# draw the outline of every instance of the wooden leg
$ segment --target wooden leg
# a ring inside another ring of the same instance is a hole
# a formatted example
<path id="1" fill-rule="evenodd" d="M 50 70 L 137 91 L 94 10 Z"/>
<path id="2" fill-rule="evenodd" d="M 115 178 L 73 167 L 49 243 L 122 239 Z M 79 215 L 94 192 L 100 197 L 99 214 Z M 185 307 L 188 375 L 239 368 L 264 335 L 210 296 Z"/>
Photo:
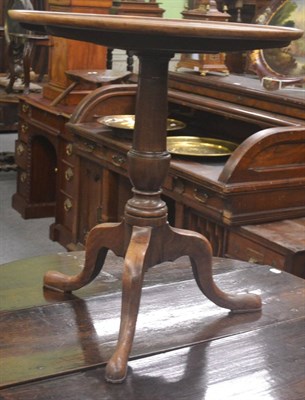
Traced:
<path id="1" fill-rule="evenodd" d="M 106 372 L 106 380 L 113 383 L 120 383 L 126 378 L 128 359 L 132 346 L 140 302 L 143 279 L 146 268 L 151 267 L 160 262 L 173 261 L 181 256 L 186 255 L 190 257 L 195 279 L 200 289 L 212 302 L 221 307 L 229 309 L 234 312 L 242 312 L 259 311 L 261 307 L 261 298 L 254 294 L 228 294 L 219 289 L 213 280 L 212 269 L 212 251 L 208 240 L 199 233 L 172 228 L 167 224 L 158 228 L 146 227 L 133 227 L 129 246 L 125 258 L 122 295 L 121 322 L 119 336 L 116 350 L 107 365 Z"/>
<path id="2" fill-rule="evenodd" d="M 123 278 L 122 297 L 121 318 L 119 336 L 117 346 L 113 355 L 107 365 L 105 377 L 107 381 L 114 383 L 120 383 L 125 379 L 127 372 L 127 367 L 128 359 L 132 346 L 140 302 L 144 272 L 144 266 L 145 258 L 150 241 L 152 227 L 133 227 L 130 243 L 126 254 L 125 259 Z"/>
<path id="3" fill-rule="evenodd" d="M 162 236 L 164 241 L 164 250 L 163 261 L 173 261 L 179 257 L 187 254 L 190 258 L 194 276 L 197 284 L 203 294 L 218 306 L 229 309 L 234 313 L 257 311 L 261 310 L 261 299 L 258 295 L 252 294 L 229 294 L 224 292 L 218 288 L 213 279 L 212 268 L 212 252 L 210 244 L 206 238 L 199 233 L 165 226 L 165 231 Z"/>
<path id="4" fill-rule="evenodd" d="M 68 276 L 56 271 L 48 271 L 44 277 L 44 286 L 51 289 L 60 290 L 67 292 L 71 292 L 80 288 L 91 282 L 99 273 L 103 266 L 108 250 L 112 250 L 117 256 L 124 256 L 124 238 L 125 234 L 124 223 L 105 223 L 95 226 L 89 233 L 86 244 L 86 255 L 84 267 L 80 274 L 73 276 Z"/>
<path id="5" fill-rule="evenodd" d="M 167 223 L 158 227 L 143 226 L 145 227 L 132 226 L 123 222 L 118 224 L 108 223 L 98 225 L 90 231 L 86 245 L 86 256 L 84 268 L 80 274 L 73 276 L 68 276 L 55 271 L 50 271 L 45 275 L 44 284 L 47 287 L 68 292 L 79 289 L 93 280 L 99 273 L 103 265 L 108 249 L 112 250 L 116 255 L 125 257 L 122 292 L 121 320 L 118 340 L 116 350 L 107 365 L 105 379 L 113 383 L 121 383 L 126 378 L 128 359 L 132 348 L 140 302 L 144 273 L 146 269 L 164 261 L 172 261 L 187 254 L 190 258 L 195 279 L 200 289 L 212 302 L 221 307 L 229 309 L 234 312 L 242 312 L 257 311 L 261 309 L 261 298 L 254 294 L 242 294 L 238 295 L 225 293 L 214 282 L 212 272 L 212 252 L 209 242 L 205 237 L 198 233 L 170 227 Z"/>
<path id="6" fill-rule="evenodd" d="M 31 62 L 33 47 L 33 43 L 28 40 L 26 40 L 24 45 L 23 54 L 23 59 L 24 79 L 24 89 L 23 93 L 27 95 L 28 94 L 30 93 L 30 80 Z"/>
<path id="7" fill-rule="evenodd" d="M 8 93 L 8 94 L 13 92 L 13 88 L 16 78 L 15 68 L 14 61 L 14 42 L 11 38 L 11 40 L 8 46 L 7 53 L 8 62 L 9 72 L 9 82 L 5 89 L 6 93 Z"/>

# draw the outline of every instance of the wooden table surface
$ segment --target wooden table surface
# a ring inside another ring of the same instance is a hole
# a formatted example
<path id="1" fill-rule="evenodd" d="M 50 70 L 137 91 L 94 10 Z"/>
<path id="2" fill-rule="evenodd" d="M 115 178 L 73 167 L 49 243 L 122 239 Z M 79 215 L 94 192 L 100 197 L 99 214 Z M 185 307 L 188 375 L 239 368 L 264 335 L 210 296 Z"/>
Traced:
<path id="1" fill-rule="evenodd" d="M 90 284 L 72 294 L 65 294 L 41 288 L 44 272 L 54 269 L 70 274 L 78 273 L 84 262 L 84 252 L 57 254 L 13 262 L 0 267 L 0 333 L 1 337 L 0 374 L 0 400 L 55 399 L 75 400 L 106 399 L 168 399 L 209 400 L 248 399 L 305 400 L 305 281 L 287 273 L 279 271 L 267 266 L 259 266 L 239 261 L 215 258 L 213 270 L 216 282 L 221 289 L 234 293 L 247 290 L 260 294 L 263 302 L 262 312 L 243 314 L 233 314 L 217 306 L 202 295 L 194 281 L 188 257 L 184 257 L 173 263 L 163 263 L 152 268 L 146 273 L 136 334 L 126 381 L 118 385 L 107 383 L 104 378 L 104 368 L 115 347 L 118 333 L 120 314 L 122 260 L 109 253 L 102 273 Z"/>

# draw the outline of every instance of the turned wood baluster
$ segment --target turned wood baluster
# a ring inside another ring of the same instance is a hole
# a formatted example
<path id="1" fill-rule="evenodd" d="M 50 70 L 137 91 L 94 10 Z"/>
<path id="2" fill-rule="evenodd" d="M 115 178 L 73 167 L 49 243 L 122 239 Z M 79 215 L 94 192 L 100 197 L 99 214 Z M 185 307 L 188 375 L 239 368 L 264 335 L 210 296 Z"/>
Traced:
<path id="1" fill-rule="evenodd" d="M 169 54 L 163 55 L 159 53 L 139 54 L 139 83 L 136 104 L 136 118 L 132 149 L 128 152 L 128 160 L 129 176 L 134 188 L 133 190 L 134 196 L 127 202 L 125 210 L 126 221 L 133 225 L 158 226 L 166 222 L 167 212 L 167 205 L 160 199 L 161 189 L 169 167 L 170 156 L 166 149 L 166 137 L 167 103 L 167 87 L 168 65 L 171 55 Z"/>

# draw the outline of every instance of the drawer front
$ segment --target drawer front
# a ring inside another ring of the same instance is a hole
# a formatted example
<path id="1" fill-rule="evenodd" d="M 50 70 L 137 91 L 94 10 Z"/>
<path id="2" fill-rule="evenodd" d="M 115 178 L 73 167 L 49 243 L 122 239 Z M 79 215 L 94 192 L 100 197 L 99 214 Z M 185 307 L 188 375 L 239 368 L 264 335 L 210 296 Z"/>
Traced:
<path id="1" fill-rule="evenodd" d="M 85 158 L 90 159 L 93 161 L 102 162 L 106 160 L 107 156 L 107 151 L 105 147 L 99 143 L 95 141 L 84 138 L 76 137 L 74 144 L 75 153 L 80 156 Z"/>
<path id="2" fill-rule="evenodd" d="M 229 232 L 227 241 L 226 256 L 237 259 L 259 264 L 264 264 L 268 265 L 284 270 L 285 268 L 285 262 L 288 255 L 278 253 L 265 246 L 262 244 L 255 242 L 248 238 L 246 238 L 234 232 Z"/>
<path id="3" fill-rule="evenodd" d="M 19 115 L 21 120 L 19 131 L 25 133 L 27 129 L 27 124 L 31 124 L 34 126 L 41 127 L 41 129 L 54 135 L 56 135 L 60 133 L 63 134 L 65 133 L 65 125 L 68 121 L 68 117 L 54 113 L 48 111 L 42 108 L 37 107 L 26 102 L 21 100 L 19 111 Z"/>
<path id="4" fill-rule="evenodd" d="M 222 222 L 223 212 L 225 208 L 225 204 L 223 199 L 215 193 L 213 191 L 182 178 L 176 176 L 168 175 L 164 183 L 164 187 L 166 195 L 187 206 L 192 208 L 206 217 L 212 218 L 216 221 Z"/>

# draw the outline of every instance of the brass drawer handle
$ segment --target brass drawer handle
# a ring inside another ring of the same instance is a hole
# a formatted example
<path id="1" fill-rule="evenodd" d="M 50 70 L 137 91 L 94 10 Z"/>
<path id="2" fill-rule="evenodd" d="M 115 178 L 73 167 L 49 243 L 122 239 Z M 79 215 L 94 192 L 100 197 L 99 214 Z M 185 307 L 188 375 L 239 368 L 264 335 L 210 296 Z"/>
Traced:
<path id="1" fill-rule="evenodd" d="M 117 154 L 112 156 L 112 163 L 117 166 L 120 167 L 124 164 L 125 164 L 126 160 L 126 158 L 119 154 Z"/>
<path id="2" fill-rule="evenodd" d="M 67 144 L 65 150 L 66 148 L 66 154 L 67 156 L 71 156 L 73 152 L 73 148 L 72 143 L 68 143 L 70 144 Z"/>
<path id="3" fill-rule="evenodd" d="M 66 181 L 70 181 L 73 178 L 74 174 L 72 168 L 68 167 L 65 172 L 65 177 Z"/>
<path id="4" fill-rule="evenodd" d="M 197 190 L 199 189 L 194 189 L 194 198 L 200 202 L 201 203 L 206 203 L 209 197 L 207 193 L 203 193 L 199 191 Z"/>
<path id="5" fill-rule="evenodd" d="M 96 146 L 96 145 L 92 143 L 85 142 L 83 143 L 85 147 L 84 150 L 91 153 L 95 150 Z"/>
<path id="6" fill-rule="evenodd" d="M 27 134 L 27 132 L 29 128 L 28 124 L 26 123 L 22 123 L 21 126 L 21 133 L 23 134 Z"/>
<path id="7" fill-rule="evenodd" d="M 25 152 L 25 148 L 23 144 L 21 143 L 19 143 L 16 149 L 16 152 L 18 156 L 20 156 Z"/>
<path id="8" fill-rule="evenodd" d="M 20 176 L 20 180 L 22 184 L 23 183 L 26 182 L 27 178 L 27 173 L 26 172 L 22 172 Z"/>
<path id="9" fill-rule="evenodd" d="M 66 199 L 64 202 L 64 210 L 67 212 L 71 210 L 73 205 L 72 204 L 71 200 L 70 199 Z"/>

